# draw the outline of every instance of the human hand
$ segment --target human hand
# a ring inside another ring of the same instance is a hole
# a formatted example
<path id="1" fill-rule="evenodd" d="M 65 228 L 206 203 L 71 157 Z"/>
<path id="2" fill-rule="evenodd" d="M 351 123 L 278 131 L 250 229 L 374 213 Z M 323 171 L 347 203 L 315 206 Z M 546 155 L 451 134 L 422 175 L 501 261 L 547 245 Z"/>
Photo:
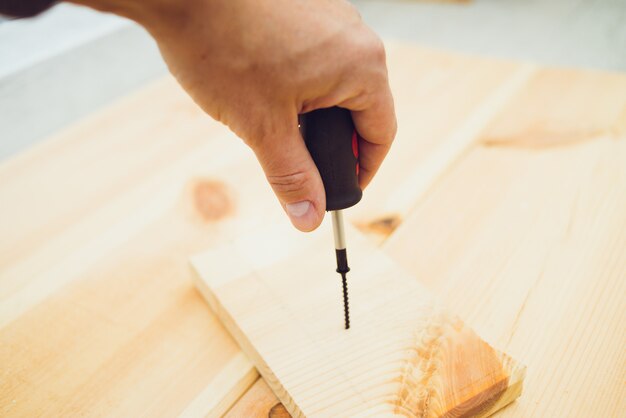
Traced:
<path id="1" fill-rule="evenodd" d="M 350 109 L 360 140 L 360 165 L 359 182 L 362 189 L 370 182 L 388 151 L 396 132 L 396 123 L 393 101 L 388 82 L 384 48 L 378 37 L 364 24 L 355 8 L 345 0 L 193 0 L 182 2 L 175 0 L 153 0 L 137 2 L 127 0 L 113 12 L 132 18 L 143 25 L 154 37 L 171 72 L 182 86 L 205 112 L 225 124 L 251 147 L 260 163 L 272 188 L 295 227 L 303 231 L 313 230 L 321 223 L 326 205 L 323 185 L 317 169 L 306 148 L 298 128 L 298 114 L 333 106 Z M 93 7 L 111 10 L 110 4 L 121 0 L 75 0 L 90 3 Z"/>

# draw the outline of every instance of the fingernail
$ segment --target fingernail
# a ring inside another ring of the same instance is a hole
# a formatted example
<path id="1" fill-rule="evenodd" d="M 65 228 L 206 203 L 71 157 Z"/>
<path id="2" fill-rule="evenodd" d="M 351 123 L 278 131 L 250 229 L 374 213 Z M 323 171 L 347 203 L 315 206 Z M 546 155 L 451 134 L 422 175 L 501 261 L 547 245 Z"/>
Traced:
<path id="1" fill-rule="evenodd" d="M 295 219 L 301 218 L 306 215 L 309 210 L 311 206 L 311 201 L 301 201 L 299 202 L 286 204 L 286 210 L 290 218 Z"/>

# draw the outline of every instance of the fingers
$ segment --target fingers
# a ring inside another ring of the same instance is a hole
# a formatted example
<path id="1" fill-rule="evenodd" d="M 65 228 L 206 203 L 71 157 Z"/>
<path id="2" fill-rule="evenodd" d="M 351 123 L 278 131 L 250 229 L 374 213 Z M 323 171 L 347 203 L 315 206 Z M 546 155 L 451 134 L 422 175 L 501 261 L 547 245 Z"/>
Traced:
<path id="1" fill-rule="evenodd" d="M 392 95 L 387 83 L 374 95 L 367 107 L 361 110 L 352 110 L 352 115 L 356 129 L 362 139 L 359 142 L 359 162 L 360 166 L 359 181 L 361 188 L 365 188 L 369 183 L 377 171 L 388 152 L 395 136 L 397 129 L 397 125 Z"/>
<path id="2" fill-rule="evenodd" d="M 297 116 L 287 117 L 279 123 L 288 125 L 278 130 L 281 134 L 264 135 L 264 138 L 254 141 L 251 146 L 264 171 L 268 181 L 292 223 L 297 229 L 306 232 L 316 229 L 323 220 L 326 205 L 324 187 L 318 171 L 307 149 L 299 131 L 297 123 Z M 280 137 L 271 137 L 275 135 Z"/>

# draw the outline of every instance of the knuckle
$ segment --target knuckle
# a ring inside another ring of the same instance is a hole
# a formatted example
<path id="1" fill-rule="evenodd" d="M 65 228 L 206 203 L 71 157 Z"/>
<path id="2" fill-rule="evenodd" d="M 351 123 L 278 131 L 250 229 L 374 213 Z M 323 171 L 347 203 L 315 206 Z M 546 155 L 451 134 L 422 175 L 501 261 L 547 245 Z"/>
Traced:
<path id="1" fill-rule="evenodd" d="M 294 197 L 300 197 L 299 195 L 307 188 L 310 182 L 310 177 L 307 172 L 303 171 L 293 172 L 293 173 L 277 175 L 268 175 L 267 179 L 271 186 L 277 194 L 281 196 L 281 198 L 288 199 Z"/>
<path id="2" fill-rule="evenodd" d="M 386 142 L 390 144 L 394 141 L 397 134 L 397 121 L 394 115 L 392 124 L 390 129 L 389 130 L 388 135 L 386 139 L 387 140 Z"/>
<path id="3" fill-rule="evenodd" d="M 371 42 L 369 48 L 370 55 L 372 60 L 377 63 L 381 65 L 386 65 L 386 52 L 385 47 L 382 41 L 378 37 L 374 36 L 374 38 Z"/>
<path id="4" fill-rule="evenodd" d="M 394 115 L 387 125 L 387 127 L 381 136 L 382 143 L 391 146 L 396 138 L 397 132 L 397 121 Z"/>
<path id="5" fill-rule="evenodd" d="M 270 118 L 266 118 L 261 114 L 253 113 L 243 116 L 241 119 L 241 128 L 242 134 L 240 135 L 246 144 L 256 152 L 264 150 L 269 142 L 279 134 L 277 128 Z"/>

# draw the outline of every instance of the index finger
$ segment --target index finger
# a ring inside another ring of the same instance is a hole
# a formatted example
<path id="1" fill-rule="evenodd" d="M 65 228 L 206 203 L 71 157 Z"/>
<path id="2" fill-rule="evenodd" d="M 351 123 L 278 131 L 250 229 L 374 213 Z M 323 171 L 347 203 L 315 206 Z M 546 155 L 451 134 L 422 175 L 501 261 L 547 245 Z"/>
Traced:
<path id="1" fill-rule="evenodd" d="M 356 130 L 360 137 L 359 144 L 359 163 L 360 167 L 359 176 L 359 183 L 362 189 L 368 185 L 378 170 L 388 152 L 395 137 L 397 129 L 397 124 L 394 107 L 393 98 L 388 85 L 386 85 L 379 94 L 373 97 L 369 106 L 361 110 L 351 110 Z"/>

